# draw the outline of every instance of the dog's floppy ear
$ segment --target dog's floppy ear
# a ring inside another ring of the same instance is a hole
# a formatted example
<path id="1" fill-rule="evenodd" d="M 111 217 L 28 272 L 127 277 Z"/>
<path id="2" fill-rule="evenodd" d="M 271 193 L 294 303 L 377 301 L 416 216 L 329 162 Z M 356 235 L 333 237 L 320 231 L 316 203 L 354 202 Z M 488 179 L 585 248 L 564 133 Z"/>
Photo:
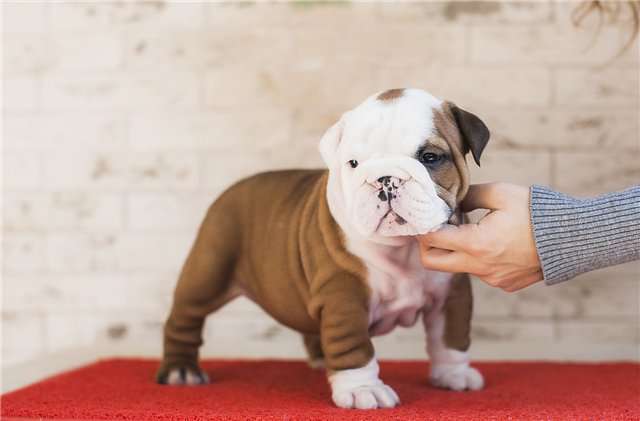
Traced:
<path id="1" fill-rule="evenodd" d="M 344 125 L 343 118 L 342 118 L 327 130 L 321 139 L 319 145 L 319 149 L 322 157 L 325 163 L 329 168 L 332 167 L 336 159 L 337 150 L 341 140 Z"/>
<path id="2" fill-rule="evenodd" d="M 477 165 L 480 166 L 480 158 L 484 149 L 488 142 L 490 137 L 490 131 L 480 118 L 473 114 L 458 107 L 452 103 L 448 103 L 449 107 L 453 115 L 461 135 L 465 149 L 464 153 L 471 151 L 473 157 Z"/>

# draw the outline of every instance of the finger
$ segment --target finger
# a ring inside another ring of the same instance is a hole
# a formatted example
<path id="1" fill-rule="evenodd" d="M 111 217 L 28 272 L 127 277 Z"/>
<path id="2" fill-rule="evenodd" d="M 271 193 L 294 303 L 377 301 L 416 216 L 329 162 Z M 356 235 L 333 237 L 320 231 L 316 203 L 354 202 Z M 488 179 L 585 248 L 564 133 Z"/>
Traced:
<path id="1" fill-rule="evenodd" d="M 476 209 L 488 209 L 493 210 L 502 208 L 504 205 L 504 201 L 501 183 L 487 183 L 485 184 L 470 185 L 467 193 L 464 199 L 460 205 L 462 210 L 465 212 L 469 212 Z"/>
<path id="2" fill-rule="evenodd" d="M 441 229 L 424 235 L 419 238 L 421 245 L 425 248 L 433 247 L 446 250 L 468 252 L 469 250 L 469 245 L 479 240 L 478 226 L 475 224 L 464 224 L 458 226 L 446 225 Z"/>
<path id="3" fill-rule="evenodd" d="M 446 272 L 462 272 L 475 273 L 474 261 L 473 258 L 465 253 L 432 248 L 431 250 L 421 252 L 421 260 L 423 265 L 428 269 Z"/>

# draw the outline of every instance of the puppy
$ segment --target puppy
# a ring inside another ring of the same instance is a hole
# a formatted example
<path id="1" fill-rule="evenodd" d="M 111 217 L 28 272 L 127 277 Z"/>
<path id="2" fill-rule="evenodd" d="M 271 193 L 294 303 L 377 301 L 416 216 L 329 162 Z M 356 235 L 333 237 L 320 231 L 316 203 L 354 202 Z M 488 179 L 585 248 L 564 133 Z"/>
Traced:
<path id="1" fill-rule="evenodd" d="M 465 156 L 469 151 L 477 164 L 489 138 L 489 130 L 477 116 L 419 89 L 393 89 L 372 96 L 340 118 L 322 137 L 319 150 L 329 170 L 296 170 L 262 173 L 241 181 L 229 188 L 210 206 L 178 281 L 173 305 L 164 330 L 164 357 L 156 379 L 161 384 L 188 385 L 204 384 L 209 380 L 198 364 L 198 349 L 202 343 L 201 333 L 205 317 L 240 295 L 250 298 L 281 323 L 302 333 L 312 366 L 325 366 L 334 404 L 340 407 L 365 409 L 395 407 L 400 401 L 396 393 L 378 377 L 379 369 L 370 337 L 390 332 L 397 326 L 411 326 L 421 319 L 425 329 L 431 366 L 430 380 L 436 386 L 456 390 L 483 388 L 483 376 L 469 365 L 469 337 L 472 301 L 469 276 L 424 270 L 414 236 L 434 230 L 449 221 L 461 220 L 457 206 L 468 190 L 469 179 Z"/>

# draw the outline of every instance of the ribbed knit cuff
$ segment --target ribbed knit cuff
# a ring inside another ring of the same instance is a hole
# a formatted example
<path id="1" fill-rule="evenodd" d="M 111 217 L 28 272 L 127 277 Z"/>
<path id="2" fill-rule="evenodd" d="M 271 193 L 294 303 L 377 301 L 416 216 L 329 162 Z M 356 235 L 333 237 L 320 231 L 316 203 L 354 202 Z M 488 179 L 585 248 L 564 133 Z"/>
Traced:
<path id="1" fill-rule="evenodd" d="M 530 191 L 531 220 L 538 254 L 541 262 L 544 279 L 547 285 L 555 284 L 572 278 L 585 272 L 634 260 L 640 259 L 640 185 L 618 193 L 613 193 L 589 199 L 577 199 L 554 191 L 546 187 L 534 185 Z"/>

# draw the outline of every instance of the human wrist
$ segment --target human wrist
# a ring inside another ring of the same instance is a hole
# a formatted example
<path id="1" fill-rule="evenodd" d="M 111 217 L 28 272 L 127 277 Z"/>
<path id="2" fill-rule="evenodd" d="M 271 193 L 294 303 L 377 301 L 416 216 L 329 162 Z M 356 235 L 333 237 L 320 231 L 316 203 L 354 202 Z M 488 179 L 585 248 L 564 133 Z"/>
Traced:
<path id="1" fill-rule="evenodd" d="M 547 187 L 536 185 L 530 187 L 530 203 L 531 225 L 537 253 L 540 260 L 544 281 L 547 285 L 559 283 L 574 277 L 578 269 L 571 263 L 579 260 L 579 254 L 571 247 L 566 247 L 565 243 L 572 243 L 566 232 L 570 229 L 568 217 L 573 214 L 575 209 L 579 207 L 579 200 L 554 191 Z M 571 224 L 575 224 L 575 221 L 571 220 Z"/>

